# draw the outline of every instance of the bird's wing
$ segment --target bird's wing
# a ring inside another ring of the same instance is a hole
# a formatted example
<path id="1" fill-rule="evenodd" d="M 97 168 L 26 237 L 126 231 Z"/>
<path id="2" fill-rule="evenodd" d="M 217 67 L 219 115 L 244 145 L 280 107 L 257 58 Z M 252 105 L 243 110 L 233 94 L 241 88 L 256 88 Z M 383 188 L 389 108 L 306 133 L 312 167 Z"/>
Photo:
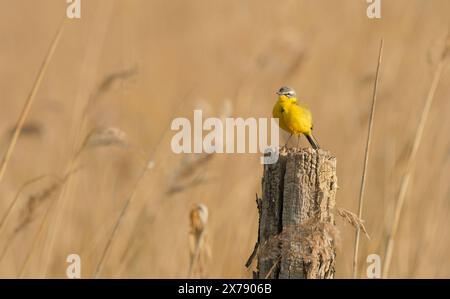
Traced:
<path id="1" fill-rule="evenodd" d="M 274 118 L 277 118 L 279 121 L 279 126 L 284 130 L 289 131 L 289 130 L 286 126 L 284 121 L 285 117 L 285 109 L 282 104 L 278 103 L 276 103 L 273 109 L 272 113 Z"/>
<path id="2" fill-rule="evenodd" d="M 308 107 L 303 105 L 299 105 L 302 109 L 304 116 L 311 125 L 311 129 L 312 127 L 312 115 Z"/>
<path id="3" fill-rule="evenodd" d="M 278 102 L 274 105 L 273 109 L 272 114 L 274 118 L 281 118 L 282 116 L 282 112 L 281 108 L 282 109 L 281 105 Z"/>

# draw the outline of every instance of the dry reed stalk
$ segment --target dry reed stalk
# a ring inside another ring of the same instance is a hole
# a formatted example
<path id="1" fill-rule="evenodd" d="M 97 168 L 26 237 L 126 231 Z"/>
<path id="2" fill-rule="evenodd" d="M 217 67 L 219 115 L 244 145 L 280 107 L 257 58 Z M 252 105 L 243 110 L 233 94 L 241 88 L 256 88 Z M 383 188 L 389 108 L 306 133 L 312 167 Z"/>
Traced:
<path id="1" fill-rule="evenodd" d="M 49 242 L 46 242 L 48 247 L 47 254 L 45 258 L 45 269 L 43 273 L 44 277 L 47 276 L 49 264 L 49 261 L 53 255 L 54 245 L 55 240 L 57 232 L 58 222 L 59 224 L 65 207 L 64 202 L 61 202 L 65 196 L 68 189 L 71 181 L 70 177 L 63 182 L 61 189 L 62 189 L 58 197 L 55 201 L 56 210 L 56 214 L 51 225 L 48 233 L 49 235 Z M 78 150 L 74 151 L 66 167 L 65 173 L 70 173 L 75 169 L 78 158 L 82 150 L 81 146 Z M 48 209 L 50 210 L 46 213 L 45 217 L 49 217 L 51 208 Z M 76 145 L 79 142 L 75 141 Z M 83 125 L 79 126 L 82 127 Z"/>
<path id="2" fill-rule="evenodd" d="M 206 232 L 202 231 L 197 234 L 193 234 L 192 237 L 194 238 L 194 242 L 193 249 L 190 253 L 190 260 L 188 274 L 188 278 L 192 278 L 193 276 L 194 270 L 196 267 L 196 265 L 199 269 L 200 274 L 202 271 L 202 269 L 200 261 L 200 254 L 203 249 L 204 245 L 204 239 L 205 233 Z"/>
<path id="3" fill-rule="evenodd" d="M 136 194 L 138 189 L 145 177 L 148 172 L 154 168 L 155 164 L 153 160 L 153 155 L 156 150 L 157 146 L 161 143 L 164 138 L 166 131 L 164 131 L 161 135 L 157 144 L 149 156 L 142 171 L 141 172 L 124 204 L 114 225 L 110 235 L 100 257 L 99 261 L 93 274 L 93 278 L 97 278 L 102 270 L 108 254 L 110 249 L 114 243 L 121 224 L 124 217 L 130 205 L 135 199 Z"/>
<path id="4" fill-rule="evenodd" d="M 51 211 L 56 202 L 57 201 L 52 201 L 46 211 L 40 224 L 37 232 L 32 242 L 32 244 L 24 261 L 20 269 L 18 277 L 23 279 L 25 272 L 25 271 L 31 259 L 32 254 L 34 251 L 34 249 L 37 245 L 39 240 L 44 232 L 44 227 L 47 222 L 49 214 Z"/>
<path id="5" fill-rule="evenodd" d="M 27 122 L 29 123 L 24 123 L 23 127 L 21 129 L 20 135 L 23 136 L 39 136 L 41 135 L 43 130 L 41 125 L 39 124 L 41 123 L 33 122 Z M 13 138 L 15 132 L 17 127 L 14 127 L 9 130 L 8 135 L 7 133 L 8 138 Z"/>
<path id="6" fill-rule="evenodd" d="M 280 262 L 281 262 L 282 256 L 280 255 L 275 261 L 264 278 L 265 279 L 269 279 L 271 275 Z"/>
<path id="7" fill-rule="evenodd" d="M 0 223 L 0 234 L 6 226 L 5 224 L 14 209 L 23 190 L 27 187 L 34 183 L 47 178 L 52 178 L 56 180 L 56 182 L 41 192 L 30 196 L 27 204 L 27 208 L 24 219 L 21 220 L 14 230 L 13 234 L 7 237 L 7 241 L 5 246 L 2 250 L 0 254 L 0 265 L 6 253 L 12 243 L 13 238 L 28 224 L 32 221 L 32 218 L 35 211 L 40 203 L 47 198 L 54 192 L 61 182 L 61 179 L 56 176 L 52 175 L 44 175 L 32 179 L 24 183 L 16 194 L 10 206 L 8 207 L 7 212 L 3 218 Z"/>
<path id="8" fill-rule="evenodd" d="M 190 253 L 190 261 L 188 273 L 188 277 L 191 278 L 193 275 L 197 264 L 198 265 L 200 276 L 202 272 L 202 267 L 200 259 L 201 254 L 205 249 L 207 247 L 205 239 L 206 228 L 208 220 L 208 211 L 207 207 L 203 204 L 197 204 L 190 212 L 190 236 L 191 240 Z"/>
<path id="9" fill-rule="evenodd" d="M 62 186 L 65 187 L 66 183 L 74 172 L 76 172 L 76 163 L 81 154 L 86 150 L 102 147 L 109 147 L 113 146 L 120 147 L 128 147 L 129 145 L 128 139 L 126 133 L 119 129 L 114 127 L 99 127 L 91 130 L 86 136 L 81 144 L 79 149 L 75 152 L 73 157 L 70 161 L 68 170 L 70 171 L 62 182 Z"/>
<path id="10" fill-rule="evenodd" d="M 424 130 L 435 94 L 443 71 L 447 56 L 449 55 L 450 49 L 450 40 L 449 38 L 444 48 L 439 62 L 435 71 L 431 85 L 423 108 L 414 139 L 414 141 L 411 152 L 409 156 L 405 172 L 400 185 L 400 189 L 395 208 L 393 223 L 387 239 L 387 245 L 386 245 L 382 276 L 384 278 L 388 278 L 393 252 L 394 242 L 398 229 L 400 223 L 400 219 L 409 185 L 414 170 L 417 152 L 421 143 Z"/>
<path id="11" fill-rule="evenodd" d="M 68 173 L 62 183 L 62 189 L 61 193 L 65 191 L 67 187 L 67 183 L 74 172 L 76 172 L 76 164 L 82 153 L 86 150 L 102 147 L 109 147 L 113 146 L 118 147 L 128 147 L 129 145 L 128 139 L 126 133 L 119 129 L 114 127 L 101 127 L 99 128 L 94 128 L 86 135 L 79 148 L 73 155 L 69 163 L 68 168 Z M 62 196 L 60 194 L 59 200 Z"/>
<path id="12" fill-rule="evenodd" d="M 155 164 L 152 158 L 153 156 L 153 151 L 135 183 L 134 187 L 131 190 L 131 192 L 124 204 L 114 225 L 111 233 L 108 239 L 99 261 L 94 272 L 93 277 L 97 278 L 101 271 L 106 258 L 112 245 L 116 238 L 121 223 L 130 205 L 134 200 L 138 189 L 146 175 L 148 171 L 152 170 L 154 168 Z M 158 143 L 159 144 L 162 140 L 165 134 L 162 134 Z M 89 145 L 89 142 L 84 143 Z"/>
<path id="13" fill-rule="evenodd" d="M 116 238 L 119 230 L 120 225 L 130 205 L 134 200 L 140 185 L 149 170 L 153 169 L 153 161 L 149 159 L 149 161 L 144 168 L 140 174 L 132 190 L 119 214 L 117 221 L 115 223 L 111 233 L 108 239 L 99 261 L 96 267 L 93 277 L 98 279 L 98 276 L 102 270 L 106 258 L 112 245 Z"/>
<path id="14" fill-rule="evenodd" d="M 130 144 L 126 133 L 120 129 L 115 127 L 98 127 L 91 130 L 85 137 L 83 142 L 80 147 L 76 152 L 74 156 L 74 160 L 77 160 L 78 158 L 84 151 L 101 147 L 110 147 L 129 148 Z"/>
<path id="15" fill-rule="evenodd" d="M 213 179 L 208 177 L 203 174 L 201 174 L 193 178 L 188 182 L 183 184 L 177 183 L 171 186 L 166 193 L 167 193 L 168 196 L 171 196 L 177 193 L 183 192 L 191 188 L 193 188 L 204 184 L 209 183 L 214 180 Z"/>
<path id="16" fill-rule="evenodd" d="M 209 154 L 205 153 L 206 154 L 195 154 L 189 157 L 191 158 L 182 160 L 182 164 L 179 170 L 176 172 L 174 180 L 178 181 L 189 177 L 196 172 L 197 169 L 202 166 L 207 164 L 214 156 L 213 154 Z"/>
<path id="17" fill-rule="evenodd" d="M 105 261 L 110 249 L 114 242 L 116 238 L 121 224 L 124 217 L 127 212 L 130 205 L 134 200 L 136 196 L 138 189 L 148 172 L 154 168 L 155 164 L 152 158 L 154 153 L 155 147 L 141 172 L 125 202 L 114 225 L 110 235 L 103 250 L 94 272 L 93 278 L 97 278 L 103 268 Z M 159 145 L 164 137 L 165 133 L 161 134 L 159 142 L 157 144 Z"/>
<path id="18" fill-rule="evenodd" d="M 209 182 L 213 179 L 205 175 L 205 173 L 198 174 L 202 167 L 207 166 L 215 156 L 215 153 L 212 147 L 212 153 L 194 154 L 188 156 L 182 160 L 179 169 L 175 171 L 175 174 L 172 178 L 172 182 L 166 193 L 169 195 L 182 192 L 190 188 Z M 230 116 L 233 109 L 231 100 L 225 100 L 219 113 L 219 118 L 223 121 Z M 226 146 L 226 143 L 222 146 Z"/>
<path id="19" fill-rule="evenodd" d="M 372 132 L 374 116 L 375 109 L 376 105 L 377 93 L 379 81 L 379 73 L 382 59 L 383 45 L 383 38 L 380 43 L 380 44 L 376 74 L 373 91 L 372 100 L 368 131 L 366 143 L 364 163 L 359 196 L 358 213 L 358 218 L 362 219 L 365 186 L 367 167 L 368 163 Z M 359 249 L 360 233 L 360 227 L 358 226 L 355 233 L 355 244 L 353 258 L 353 270 L 352 274 L 353 278 L 357 278 L 358 254 Z"/>
<path id="20" fill-rule="evenodd" d="M 66 18 L 64 18 L 60 25 L 58 30 L 43 61 L 35 81 L 28 97 L 24 105 L 16 125 L 10 142 L 2 160 L 0 168 L 0 182 L 1 182 L 5 174 L 8 163 L 10 160 L 16 144 L 20 134 L 24 126 L 25 121 L 30 111 L 32 105 L 35 99 L 42 82 L 45 74 L 49 66 L 55 52 L 61 36 L 63 31 Z"/>
<path id="21" fill-rule="evenodd" d="M 93 46 L 87 49 L 81 69 L 81 74 L 80 78 L 84 79 L 87 78 L 88 85 L 93 84 L 95 73 L 90 69 L 95 66 L 99 60 L 106 35 L 116 3 L 115 1 L 109 1 L 104 3 L 96 19 L 98 21 L 93 26 L 94 29 L 91 33 L 87 44 Z M 75 137 L 72 145 L 70 159 L 65 170 L 65 174 L 71 173 L 75 168 L 77 159 L 84 140 L 83 138 L 87 121 L 87 110 L 93 97 L 88 94 L 94 89 L 80 84 L 79 89 L 79 93 L 76 98 L 76 103 L 82 102 L 81 100 L 86 99 L 81 107 L 81 118 L 78 124 L 75 124 Z M 53 221 L 48 232 L 49 240 L 47 243 L 46 255 L 44 258 L 45 268 L 42 275 L 47 276 L 50 258 L 54 255 L 54 245 L 59 226 L 58 224 L 61 223 L 62 215 L 66 209 L 65 208 L 68 203 L 65 199 L 72 182 L 72 175 L 63 184 L 60 194 L 56 201 L 56 209 Z"/>
<path id="22" fill-rule="evenodd" d="M 18 232 L 24 228 L 24 226 L 30 222 L 29 219 L 32 215 L 35 208 L 35 204 L 36 200 L 41 201 L 47 198 L 57 190 L 64 182 L 68 177 L 79 169 L 75 169 L 74 172 L 70 173 L 66 177 L 62 179 L 57 176 L 53 175 L 44 175 L 30 180 L 24 184 L 22 186 L 17 193 L 13 201 L 14 204 L 10 211 L 4 221 L 6 221 L 18 200 L 20 194 L 25 188 L 31 184 L 43 179 L 47 177 L 55 179 L 56 183 L 47 188 L 43 192 L 31 196 L 27 206 L 28 206 L 28 211 L 29 213 L 25 215 L 25 218 L 16 228 L 13 235 L 8 239 L 7 245 L 4 247 L 0 256 L 0 264 L 5 256 L 10 244 L 10 242 L 14 236 L 16 236 Z M 54 202 L 52 201 L 46 211 L 39 227 L 39 232 L 33 240 L 32 244 L 26 258 L 30 257 L 38 240 L 42 233 L 41 231 L 44 226 L 47 216 Z"/>
<path id="23" fill-rule="evenodd" d="M 203 172 L 199 174 L 202 168 L 207 166 L 215 156 L 214 145 L 209 149 L 208 153 L 196 154 L 191 154 L 182 160 L 180 165 L 171 179 L 172 183 L 166 192 L 169 196 L 185 191 L 190 188 L 212 181 L 214 178 L 209 177 Z M 232 114 L 233 106 L 232 102 L 229 99 L 223 100 L 222 106 L 219 112 L 219 118 L 223 121 Z M 226 146 L 226 140 L 223 146 Z"/>
<path id="24" fill-rule="evenodd" d="M 213 154 L 205 154 L 203 155 L 197 155 L 191 160 L 184 160 L 185 164 L 180 167 L 181 170 L 176 173 L 174 177 L 178 177 L 182 179 L 190 178 L 192 176 L 190 172 L 185 170 L 188 168 L 194 172 L 202 165 L 207 164 L 212 157 Z M 195 177 L 186 183 L 181 185 L 177 184 L 168 189 L 167 193 L 169 196 L 177 192 L 181 192 L 185 190 L 215 179 L 200 175 Z M 191 98 L 195 88 L 192 87 L 187 91 L 185 95 L 180 98 L 180 100 L 171 105 L 170 111 L 177 111 L 172 115 L 176 115 L 180 111 L 184 111 Z M 136 235 L 142 233 L 142 228 L 139 221 L 143 216 L 145 209 L 142 209 L 138 216 L 133 229 L 129 237 L 136 239 Z M 225 100 L 220 113 L 220 118 L 222 119 L 230 115 L 232 108 L 232 104 L 230 100 Z M 121 260 L 124 260 L 131 251 L 133 247 L 137 247 L 141 242 L 132 241 L 127 243 L 131 244 L 126 248 L 122 254 Z M 152 150 L 154 152 L 149 156 L 154 156 L 157 149 L 163 140 L 170 126 L 168 126 L 161 134 L 157 143 Z M 147 164 L 149 169 L 152 169 L 155 165 L 154 161 L 150 160 Z M 125 267 L 125 262 L 123 262 L 118 273 L 121 273 Z M 154 202 L 154 204 L 162 203 L 162 198 L 158 201 Z M 193 162 L 196 166 L 191 166 Z M 154 218 L 154 215 L 150 216 Z M 143 160 L 146 161 L 145 157 Z"/>
<path id="25" fill-rule="evenodd" d="M 124 70 L 112 73 L 105 77 L 93 95 L 93 98 L 96 99 L 111 90 L 116 83 L 125 81 L 137 75 L 137 73 L 138 73 L 136 68 L 130 68 Z"/>
<path id="26" fill-rule="evenodd" d="M 0 221 L 0 235 L 3 230 L 6 222 L 17 203 L 19 198 L 19 197 L 24 189 L 30 185 L 43 179 L 50 177 L 58 179 L 57 176 L 51 175 L 42 175 L 27 181 L 20 187 L 14 198 L 8 207 L 5 214 Z"/>
<path id="27" fill-rule="evenodd" d="M 120 212 L 118 217 L 108 238 L 105 246 L 100 257 L 99 261 L 93 274 L 93 278 L 97 278 L 100 274 L 103 268 L 107 256 L 117 237 L 118 232 L 121 224 L 131 203 L 135 200 L 135 197 L 138 189 L 145 177 L 147 173 L 155 167 L 155 163 L 153 157 L 158 147 L 163 141 L 168 130 L 171 126 L 167 126 L 165 130 L 161 134 L 156 144 L 153 148 L 149 156 L 150 157 L 145 160 L 145 164 L 130 193 L 126 198 L 125 203 Z M 176 114 L 184 108 L 185 101 L 184 100 L 189 98 L 194 89 L 190 89 L 185 96 L 181 97 L 181 101 L 173 104 L 170 111 L 176 111 Z"/>
<path id="28" fill-rule="evenodd" d="M 356 229 L 358 229 L 362 230 L 368 239 L 370 240 L 370 237 L 366 229 L 364 224 L 364 220 L 360 218 L 355 214 L 352 212 L 345 209 L 339 208 L 337 210 L 337 214 L 342 217 L 345 221 L 351 225 Z"/>

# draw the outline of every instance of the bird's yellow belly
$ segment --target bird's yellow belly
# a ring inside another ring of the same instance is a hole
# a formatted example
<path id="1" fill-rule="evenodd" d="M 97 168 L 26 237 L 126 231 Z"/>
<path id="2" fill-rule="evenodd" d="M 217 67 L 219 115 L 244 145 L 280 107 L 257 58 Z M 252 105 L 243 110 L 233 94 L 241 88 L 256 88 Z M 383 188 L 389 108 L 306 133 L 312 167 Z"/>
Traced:
<path id="1" fill-rule="evenodd" d="M 296 104 L 281 102 L 277 102 L 273 110 L 273 115 L 275 118 L 279 118 L 279 126 L 284 130 L 290 133 L 295 135 L 303 133 L 304 134 L 311 134 L 312 123 L 311 116 L 308 110 L 301 107 Z"/>
<path id="2" fill-rule="evenodd" d="M 303 114 L 301 110 L 294 109 L 290 109 L 284 113 L 283 118 L 284 122 L 288 128 L 291 133 L 296 134 L 309 134 L 311 131 L 311 122 L 306 115 Z"/>

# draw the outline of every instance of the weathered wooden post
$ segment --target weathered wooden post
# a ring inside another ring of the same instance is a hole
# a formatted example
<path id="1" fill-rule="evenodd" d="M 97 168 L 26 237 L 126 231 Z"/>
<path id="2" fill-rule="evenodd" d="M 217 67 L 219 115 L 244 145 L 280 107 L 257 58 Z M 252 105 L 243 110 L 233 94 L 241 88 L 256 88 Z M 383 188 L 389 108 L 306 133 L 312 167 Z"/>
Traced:
<path id="1" fill-rule="evenodd" d="M 336 233 L 334 217 L 332 212 L 335 204 L 335 196 L 337 188 L 336 165 L 336 159 L 325 150 L 301 149 L 291 148 L 280 152 L 278 163 L 265 165 L 262 183 L 262 198 L 257 200 L 259 215 L 259 224 L 258 243 L 255 247 L 257 254 L 257 270 L 254 274 L 254 278 L 333 278 L 335 271 L 335 239 Z"/>

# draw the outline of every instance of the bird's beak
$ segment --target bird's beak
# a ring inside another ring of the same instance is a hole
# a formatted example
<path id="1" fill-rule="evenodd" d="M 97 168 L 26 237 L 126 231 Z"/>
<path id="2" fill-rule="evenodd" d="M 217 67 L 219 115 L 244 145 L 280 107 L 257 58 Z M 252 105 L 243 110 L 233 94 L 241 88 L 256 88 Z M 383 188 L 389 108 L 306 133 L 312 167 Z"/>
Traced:
<path id="1" fill-rule="evenodd" d="M 276 93 L 277 95 L 281 95 L 281 94 L 278 90 Z"/>

